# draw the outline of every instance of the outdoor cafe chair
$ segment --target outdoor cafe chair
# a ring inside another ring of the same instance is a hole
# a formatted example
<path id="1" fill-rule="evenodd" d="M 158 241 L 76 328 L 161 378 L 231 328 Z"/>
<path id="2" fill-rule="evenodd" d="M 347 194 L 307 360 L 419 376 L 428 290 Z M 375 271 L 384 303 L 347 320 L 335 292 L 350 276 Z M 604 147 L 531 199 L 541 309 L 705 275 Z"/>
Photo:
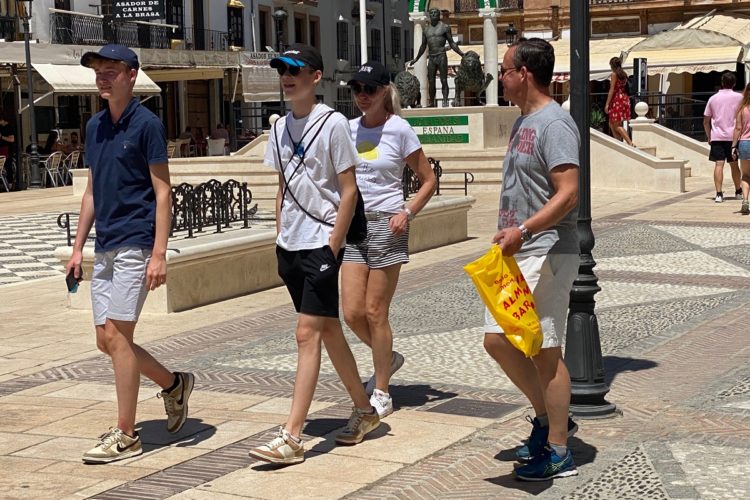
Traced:
<path id="1" fill-rule="evenodd" d="M 225 139 L 220 138 L 218 139 L 208 139 L 208 156 L 222 156 L 226 154 L 225 147 Z"/>
<path id="2" fill-rule="evenodd" d="M 168 158 L 174 158 L 176 154 L 177 150 L 177 143 L 173 141 L 169 141 L 167 147 Z"/>
<path id="3" fill-rule="evenodd" d="M 58 178 L 62 180 L 60 169 L 61 164 L 63 159 L 63 152 L 58 151 L 53 153 L 44 161 L 45 169 L 45 176 L 49 176 L 53 186 L 56 187 L 58 186 L 57 181 Z"/>
<path id="4" fill-rule="evenodd" d="M 10 190 L 7 177 L 5 168 L 6 158 L 5 156 L 0 156 L 0 179 L 3 185 L 6 192 L 9 192 Z"/>

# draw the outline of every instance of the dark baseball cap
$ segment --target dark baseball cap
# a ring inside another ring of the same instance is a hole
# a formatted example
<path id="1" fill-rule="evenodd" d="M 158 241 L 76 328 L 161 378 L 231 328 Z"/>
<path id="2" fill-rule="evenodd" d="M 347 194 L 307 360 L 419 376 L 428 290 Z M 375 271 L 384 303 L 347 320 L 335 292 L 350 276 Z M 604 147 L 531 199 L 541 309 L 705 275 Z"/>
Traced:
<path id="1" fill-rule="evenodd" d="M 390 82 L 390 75 L 386 68 L 379 62 L 375 61 L 371 61 L 362 65 L 357 72 L 353 75 L 351 80 L 349 80 L 348 85 L 358 82 L 375 86 L 387 86 Z"/>
<path id="2" fill-rule="evenodd" d="M 88 52 L 83 55 L 81 59 L 81 65 L 90 67 L 94 61 L 110 60 L 111 61 L 120 61 L 125 63 L 132 69 L 139 69 L 139 63 L 138 58 L 135 52 L 129 48 L 118 44 L 109 44 L 104 46 L 97 52 Z"/>
<path id="3" fill-rule="evenodd" d="M 322 57 L 319 51 L 314 47 L 304 44 L 293 44 L 278 56 L 270 61 L 270 65 L 273 69 L 285 66 L 296 67 L 308 67 L 314 70 L 318 70 L 323 71 L 324 67 Z"/>

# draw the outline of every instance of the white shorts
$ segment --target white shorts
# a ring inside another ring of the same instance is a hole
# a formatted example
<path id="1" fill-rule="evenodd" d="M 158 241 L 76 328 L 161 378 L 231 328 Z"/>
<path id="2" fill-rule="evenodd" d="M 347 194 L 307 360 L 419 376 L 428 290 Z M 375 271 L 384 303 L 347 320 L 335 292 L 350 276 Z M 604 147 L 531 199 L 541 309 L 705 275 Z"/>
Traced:
<path id="1" fill-rule="evenodd" d="M 560 347 L 565 334 L 570 292 L 574 281 L 578 273 L 580 258 L 578 254 L 548 254 L 550 255 L 520 257 L 516 259 L 520 269 L 531 288 L 536 304 L 536 310 L 540 319 L 543 336 L 542 348 Z M 485 307 L 485 333 L 503 333 L 489 310 Z"/>
<path id="2" fill-rule="evenodd" d="M 152 250 L 133 247 L 123 247 L 107 252 L 96 252 L 95 257 L 93 275 L 91 281 L 91 292 L 95 326 L 105 325 L 106 319 L 135 322 L 137 321 L 148 293 L 146 286 L 146 273 Z"/>

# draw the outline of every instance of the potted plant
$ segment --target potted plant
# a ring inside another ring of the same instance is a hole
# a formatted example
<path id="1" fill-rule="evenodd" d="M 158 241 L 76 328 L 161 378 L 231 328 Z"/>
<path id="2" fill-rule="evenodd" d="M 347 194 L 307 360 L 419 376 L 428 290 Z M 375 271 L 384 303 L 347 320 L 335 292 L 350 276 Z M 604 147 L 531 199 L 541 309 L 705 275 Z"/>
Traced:
<path id="1" fill-rule="evenodd" d="M 590 126 L 598 130 L 603 131 L 603 127 L 607 120 L 606 114 L 597 106 L 597 107 L 592 108 L 591 113 L 590 122 Z"/>

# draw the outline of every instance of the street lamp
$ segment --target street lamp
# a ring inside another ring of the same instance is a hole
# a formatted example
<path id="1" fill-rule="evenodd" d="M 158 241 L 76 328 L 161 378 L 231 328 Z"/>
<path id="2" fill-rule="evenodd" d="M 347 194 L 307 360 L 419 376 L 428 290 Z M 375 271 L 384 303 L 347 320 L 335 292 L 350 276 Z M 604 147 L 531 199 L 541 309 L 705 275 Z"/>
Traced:
<path id="1" fill-rule="evenodd" d="M 27 76 L 30 127 L 31 135 L 30 154 L 31 152 L 31 177 L 29 187 L 33 189 L 41 188 L 42 184 L 37 145 L 34 99 L 30 45 L 30 28 L 29 23 L 32 13 L 33 0 L 16 0 L 16 10 L 17 16 L 21 18 L 23 27 Z"/>
<path id="2" fill-rule="evenodd" d="M 281 41 L 285 23 L 288 17 L 287 11 L 282 8 L 279 8 L 272 14 L 276 22 L 276 50 L 280 55 L 282 52 L 282 46 Z M 285 105 L 283 91 L 283 86 L 279 78 L 279 90 L 280 112 L 282 116 L 285 112 Z"/>
<path id="3" fill-rule="evenodd" d="M 506 44 L 509 46 L 515 44 L 518 32 L 515 28 L 513 23 L 509 23 L 508 27 L 505 32 L 506 38 Z"/>
<path id="4" fill-rule="evenodd" d="M 579 273 L 570 292 L 569 312 L 566 335 L 565 362 L 571 375 L 571 397 L 570 410 L 574 415 L 588 417 L 601 417 L 615 414 L 617 407 L 604 399 L 609 390 L 605 377 L 598 324 L 595 312 L 595 294 L 601 290 L 593 269 L 596 263 L 591 254 L 595 241 L 591 225 L 590 124 L 589 63 L 589 2 L 575 1 L 571 3 L 571 49 L 570 54 L 571 82 L 571 93 L 570 112 L 577 125 L 581 137 L 579 180 L 579 211 L 577 225 L 580 242 L 580 260 Z"/>

